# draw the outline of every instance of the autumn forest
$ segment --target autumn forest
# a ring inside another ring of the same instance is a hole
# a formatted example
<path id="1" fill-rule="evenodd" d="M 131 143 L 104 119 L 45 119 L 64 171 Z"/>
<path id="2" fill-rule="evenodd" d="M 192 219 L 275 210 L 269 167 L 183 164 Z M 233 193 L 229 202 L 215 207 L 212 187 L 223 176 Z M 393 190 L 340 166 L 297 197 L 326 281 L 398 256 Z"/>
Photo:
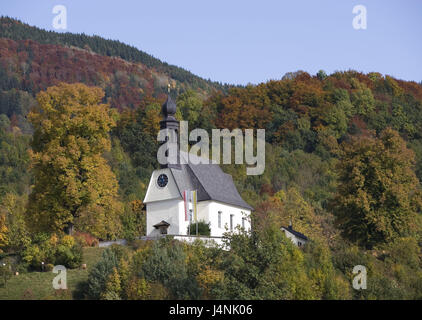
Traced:
<path id="1" fill-rule="evenodd" d="M 322 70 L 313 75 L 303 71 L 293 71 L 265 83 L 243 86 L 224 84 L 201 78 L 181 68 L 167 64 L 131 46 L 94 36 L 46 31 L 3 16 L 0 20 L 0 260 L 9 263 L 13 272 L 26 273 L 44 271 L 44 265 L 62 264 L 74 270 L 85 262 L 85 248 L 96 247 L 103 240 L 128 239 L 129 246 L 113 246 L 105 249 L 67 298 L 84 299 L 422 299 L 422 83 L 405 81 L 375 72 L 365 74 L 352 69 L 328 74 Z M 169 84 L 178 108 L 177 118 L 189 121 L 189 128 L 266 129 L 266 168 L 261 176 L 246 176 L 244 165 L 222 165 L 223 170 L 231 175 L 242 197 L 254 207 L 251 233 L 226 234 L 231 251 L 208 248 L 200 244 L 190 245 L 168 239 L 154 242 L 136 240 L 145 233 L 145 211 L 142 203 L 152 171 L 159 166 L 156 157 L 161 105 L 165 101 Z M 298 231 L 307 235 L 311 242 L 304 248 L 295 247 L 279 230 L 291 222 Z M 368 289 L 359 291 L 352 288 L 353 268 L 363 264 L 368 270 Z M 13 277 L 9 269 L 1 271 L 5 279 Z"/>

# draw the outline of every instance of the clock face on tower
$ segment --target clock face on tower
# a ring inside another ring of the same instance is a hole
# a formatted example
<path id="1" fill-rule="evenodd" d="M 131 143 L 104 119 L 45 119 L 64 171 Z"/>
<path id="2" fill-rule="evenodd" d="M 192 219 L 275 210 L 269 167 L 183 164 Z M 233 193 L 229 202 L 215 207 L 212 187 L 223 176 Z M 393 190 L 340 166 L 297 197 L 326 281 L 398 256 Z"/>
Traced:
<path id="1" fill-rule="evenodd" d="M 162 188 L 166 186 L 168 182 L 168 178 L 166 174 L 160 174 L 157 180 L 157 182 L 158 186 Z"/>

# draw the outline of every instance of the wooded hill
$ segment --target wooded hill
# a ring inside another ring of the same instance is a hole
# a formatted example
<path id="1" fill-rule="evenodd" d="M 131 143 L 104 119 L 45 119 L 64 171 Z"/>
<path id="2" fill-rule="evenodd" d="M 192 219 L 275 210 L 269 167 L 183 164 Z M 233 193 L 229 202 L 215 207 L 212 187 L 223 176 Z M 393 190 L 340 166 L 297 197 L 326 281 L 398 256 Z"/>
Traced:
<path id="1" fill-rule="evenodd" d="M 222 168 L 231 174 L 243 198 L 256 209 L 253 215 L 254 237 L 240 237 L 234 249 L 220 260 L 209 256 L 210 263 L 201 267 L 188 277 L 195 289 L 200 281 L 192 278 L 202 274 L 202 279 L 209 279 L 207 272 L 219 274 L 218 292 L 208 295 L 213 298 L 360 298 L 383 299 L 422 298 L 421 222 L 422 138 L 422 84 L 372 72 L 342 71 L 327 75 L 323 70 L 314 75 L 301 71 L 286 74 L 282 79 L 244 87 L 224 87 L 180 71 L 186 78 L 164 63 L 121 43 L 100 38 L 42 31 L 8 18 L 1 18 L 0 29 L 0 103 L 0 218 L 5 217 L 0 223 L 0 250 L 12 252 L 34 252 L 41 249 L 49 236 L 28 238 L 23 221 L 28 207 L 28 197 L 34 183 L 27 151 L 35 146 L 41 150 L 43 145 L 41 138 L 30 145 L 33 129 L 26 117 L 30 108 L 37 105 L 34 95 L 59 82 L 79 82 L 104 89 L 104 101 L 120 111 L 115 127 L 111 130 L 111 149 L 105 148 L 104 157 L 118 181 L 119 202 L 124 208 L 114 235 L 90 229 L 88 223 L 79 226 L 80 231 L 95 233 L 99 238 L 120 237 L 132 239 L 144 231 L 142 200 L 152 171 L 156 166 L 156 137 L 159 126 L 161 104 L 164 100 L 168 82 L 175 84 L 173 93 L 177 95 L 178 117 L 189 121 L 189 128 L 266 129 L 266 169 L 262 176 L 246 176 L 244 166 L 227 165 Z M 294 220 L 294 228 L 311 238 L 311 244 L 303 252 L 281 241 L 278 227 L 288 224 L 290 220 Z M 367 291 L 351 290 L 352 268 L 359 264 L 367 266 L 372 280 Z M 80 84 L 69 88 L 65 85 L 42 94 L 47 109 L 47 96 L 65 96 L 74 91 L 90 92 Z M 152 260 L 144 281 L 165 283 L 170 288 L 173 276 L 158 280 L 148 272 L 155 269 L 155 253 L 148 251 Z M 183 269 L 185 260 L 173 255 L 171 247 L 157 245 L 156 252 L 167 257 L 171 267 L 175 258 Z M 48 134 L 55 126 L 43 131 L 44 121 L 38 120 L 38 138 Z M 174 290 L 176 298 L 196 297 L 187 292 Z M 302 295 L 301 291 L 292 292 L 290 286 L 313 291 Z M 102 90 L 92 89 L 96 98 L 101 99 Z M 273 294 L 286 283 L 290 289 Z M 27 253 L 28 264 L 37 265 Z M 55 117 L 56 124 L 68 120 Z M 45 120 L 40 112 L 35 118 Z M 215 284 L 205 284 L 207 290 Z M 35 214 L 39 207 L 33 206 Z"/>
<path id="2" fill-rule="evenodd" d="M 105 99 L 111 106 L 120 110 L 137 107 L 144 96 L 163 97 L 167 90 L 168 83 L 172 86 L 172 92 L 176 95 L 189 89 L 196 89 L 201 95 L 206 96 L 217 90 L 226 90 L 229 86 L 205 80 L 181 68 L 169 65 L 133 47 L 124 44 L 118 41 L 106 40 L 97 36 L 89 36 L 82 34 L 60 33 L 43 30 L 3 16 L 0 20 L 0 68 L 1 112 L 11 117 L 25 114 L 32 103 L 28 93 L 33 97 L 37 92 L 60 82 L 74 83 L 79 82 L 99 86 L 106 92 Z M 19 99 L 24 99 L 26 103 L 18 103 Z"/>
<path id="3" fill-rule="evenodd" d="M 216 88 L 220 90 L 228 89 L 229 85 L 203 79 L 182 68 L 163 62 L 156 58 L 132 46 L 128 45 L 116 40 L 107 40 L 98 36 L 89 36 L 84 34 L 62 33 L 51 31 L 47 31 L 24 23 L 18 20 L 7 17 L 0 17 L 0 38 L 6 38 L 17 41 L 24 40 L 32 40 L 42 44 L 48 44 L 57 45 L 65 47 L 74 47 L 84 49 L 108 57 L 117 57 L 129 62 L 140 63 L 149 69 L 153 69 L 157 73 L 166 75 L 170 78 L 194 89 L 210 90 Z"/>

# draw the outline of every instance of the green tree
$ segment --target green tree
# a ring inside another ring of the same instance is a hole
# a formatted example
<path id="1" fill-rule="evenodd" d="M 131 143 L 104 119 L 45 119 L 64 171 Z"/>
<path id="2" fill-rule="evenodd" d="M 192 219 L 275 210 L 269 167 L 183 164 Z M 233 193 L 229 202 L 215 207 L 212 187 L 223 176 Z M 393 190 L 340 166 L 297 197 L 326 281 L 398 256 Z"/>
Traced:
<path id="1" fill-rule="evenodd" d="M 192 90 L 188 90 L 188 91 L 178 96 L 177 101 L 177 105 L 180 110 L 182 114 L 183 120 L 188 121 L 189 125 L 192 129 L 197 127 L 203 106 L 203 102 L 196 92 Z"/>
<path id="2" fill-rule="evenodd" d="M 118 185 L 115 177 L 102 154 L 110 149 L 110 142 L 109 131 L 115 124 L 116 113 L 109 109 L 108 105 L 100 104 L 104 94 L 101 88 L 91 87 L 81 84 L 66 84 L 62 83 L 39 93 L 37 97 L 38 105 L 28 116 L 34 128 L 34 134 L 31 154 L 35 185 L 29 199 L 28 210 L 28 221 L 33 229 L 45 231 L 60 231 L 65 230 L 71 234 L 75 223 L 79 230 L 88 232 L 99 238 L 110 238 L 115 236 L 119 230 L 119 217 L 122 209 L 117 197 Z"/>
<path id="3" fill-rule="evenodd" d="M 120 300 L 121 298 L 120 296 L 122 288 L 121 287 L 121 281 L 120 276 L 116 268 L 115 269 L 114 267 L 112 272 L 109 276 L 105 286 L 105 290 L 100 297 L 104 300 Z"/>
<path id="4" fill-rule="evenodd" d="M 318 296 L 323 299 L 336 299 L 334 300 L 350 299 L 352 295 L 350 283 L 347 278 L 335 269 L 332 261 L 332 257 L 330 249 L 326 244 L 316 241 L 309 241 L 304 248 L 305 258 L 305 263 L 309 277 L 313 280 L 316 285 Z"/>
<path id="5" fill-rule="evenodd" d="M 361 83 L 357 80 L 353 78 L 352 85 L 355 89 L 351 96 L 352 102 L 355 108 L 355 113 L 364 116 L 368 116 L 374 111 L 375 107 L 375 100 L 371 90 L 363 83 Z"/>
<path id="6" fill-rule="evenodd" d="M 103 251 L 102 258 L 93 268 L 90 272 L 88 276 L 87 292 L 88 298 L 96 299 L 100 299 L 105 292 L 110 276 L 118 265 L 118 258 L 112 248 L 108 248 Z"/>
<path id="7" fill-rule="evenodd" d="M 0 253 L 3 252 L 2 248 L 6 247 L 8 244 L 8 229 L 6 225 L 6 218 L 4 214 L 0 214 Z"/>
<path id="8" fill-rule="evenodd" d="M 414 153 L 406 147 L 406 143 L 397 132 L 391 129 L 385 129 L 378 138 L 374 137 L 365 137 L 353 138 L 350 142 L 344 143 L 341 158 L 338 165 L 339 185 L 336 195 L 332 203 L 334 212 L 342 232 L 345 237 L 363 246 L 371 247 L 376 244 L 391 241 L 398 237 L 411 234 L 418 229 L 418 217 L 417 213 L 420 207 L 420 187 L 418 179 L 412 169 L 414 162 Z"/>
<path id="9" fill-rule="evenodd" d="M 226 241 L 230 244 L 230 252 L 224 257 L 219 269 L 224 270 L 223 286 L 215 298 L 221 299 L 318 299 L 314 284 L 306 273 L 303 253 L 274 225 L 272 224 L 260 231 L 249 234 L 244 232 L 227 235 Z"/>
<path id="10" fill-rule="evenodd" d="M 319 70 L 317 74 L 317 77 L 319 80 L 323 80 L 327 78 L 327 75 L 325 71 L 323 70 Z"/>
<path id="11" fill-rule="evenodd" d="M 0 131 L 6 131 L 10 126 L 10 121 L 7 115 L 5 114 L 0 114 Z"/>
<path id="12" fill-rule="evenodd" d="M 195 278 L 190 276 L 188 272 L 186 254 L 183 249 L 183 246 L 177 241 L 173 242 L 165 239 L 161 241 L 157 241 L 153 244 L 151 253 L 146 259 L 141 268 L 140 276 L 149 282 L 158 282 L 162 284 L 167 288 L 174 299 L 196 299 L 200 297 L 201 291 L 197 283 Z"/>
<path id="13" fill-rule="evenodd" d="M 0 200 L 0 229 L 1 231 L 1 217 L 4 217 L 4 226 L 7 231 L 6 235 L 7 241 L 7 249 L 13 252 L 17 252 L 21 250 L 29 245 L 31 241 L 30 236 L 26 227 L 24 217 L 25 205 L 27 200 L 27 196 L 18 196 L 12 193 L 8 193 Z M 0 242 L 1 244 L 1 234 L 0 230 Z"/>
<path id="14" fill-rule="evenodd" d="M 338 106 L 340 105 L 329 105 L 324 109 L 323 118 L 327 126 L 332 132 L 334 137 L 338 139 L 343 136 L 346 132 L 347 128 L 347 118 L 345 113 L 343 109 Z"/>

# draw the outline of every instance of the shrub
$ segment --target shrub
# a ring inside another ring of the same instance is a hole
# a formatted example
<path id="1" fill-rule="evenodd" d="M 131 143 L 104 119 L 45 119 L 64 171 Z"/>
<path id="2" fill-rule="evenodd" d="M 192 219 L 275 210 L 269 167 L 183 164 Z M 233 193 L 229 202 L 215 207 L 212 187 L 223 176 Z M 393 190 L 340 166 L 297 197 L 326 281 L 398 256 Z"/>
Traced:
<path id="1" fill-rule="evenodd" d="M 84 247 L 88 246 L 89 247 L 94 247 L 98 246 L 99 242 L 97 238 L 88 233 L 78 232 L 75 233 L 75 238 L 77 242 L 78 242 Z"/>
<path id="2" fill-rule="evenodd" d="M 205 221 L 198 221 L 197 225 L 195 222 L 191 223 L 189 227 L 187 233 L 189 233 L 189 228 L 190 226 L 190 234 L 192 235 L 196 235 L 196 228 L 198 224 L 198 235 L 203 236 L 210 236 L 210 223 L 206 223 Z"/>
<path id="3" fill-rule="evenodd" d="M 68 268 L 76 268 L 82 263 L 82 247 L 78 244 L 76 242 L 74 238 L 70 236 L 65 236 L 60 239 L 54 234 L 48 238 L 43 235 L 35 237 L 35 241 L 24 249 L 21 254 L 22 260 L 31 268 L 37 270 L 41 270 L 42 262 L 45 264 L 59 265 L 63 265 Z"/>
<path id="4" fill-rule="evenodd" d="M 104 300 L 121 300 L 121 299 L 120 295 L 122 290 L 121 285 L 121 278 L 118 272 L 116 266 L 114 269 L 113 267 L 113 271 L 108 277 L 108 279 L 105 286 L 105 290 L 101 295 L 101 299 Z"/>
<path id="5" fill-rule="evenodd" d="M 11 270 L 10 270 L 8 265 L 6 265 L 6 266 L 0 265 L 0 284 L 1 282 L 2 286 L 6 286 L 7 281 L 11 278 L 12 274 Z"/>
<path id="6" fill-rule="evenodd" d="M 60 241 L 60 244 L 66 247 L 71 248 L 75 245 L 75 240 L 72 236 L 68 235 L 66 235 L 62 237 Z"/>
<path id="7" fill-rule="evenodd" d="M 144 248 L 147 246 L 148 242 L 149 241 L 141 240 L 132 240 L 134 241 L 129 241 L 128 244 L 134 251 L 138 251 L 136 250 Z"/>
<path id="8" fill-rule="evenodd" d="M 39 246 L 35 245 L 30 245 L 21 253 L 23 261 L 28 264 L 28 266 L 34 269 L 40 269 L 41 267 L 41 263 L 44 258 L 43 254 L 40 250 Z"/>
<path id="9" fill-rule="evenodd" d="M 129 301 L 130 300 L 144 300 L 148 299 L 150 292 L 150 286 L 146 280 L 142 278 L 132 278 L 128 285 L 126 289 L 126 295 Z"/>
<path id="10" fill-rule="evenodd" d="M 150 286 L 150 299 L 157 300 L 164 300 L 169 298 L 169 293 L 168 289 L 158 282 L 153 282 L 149 284 Z"/>
<path id="11" fill-rule="evenodd" d="M 161 241 L 157 241 L 153 244 L 151 253 L 145 260 L 141 267 L 140 276 L 144 278 L 149 282 L 162 283 L 169 291 L 173 299 L 198 299 L 201 294 L 201 290 L 198 285 L 195 278 L 190 276 L 188 272 L 187 257 L 182 245 L 178 242 L 171 242 L 166 239 Z"/>
<path id="12" fill-rule="evenodd" d="M 47 272 L 51 272 L 53 270 L 54 266 L 55 265 L 48 263 L 50 264 L 46 264 L 44 268 L 45 271 Z"/>
<path id="13" fill-rule="evenodd" d="M 128 240 L 133 240 L 137 238 L 141 235 L 144 235 L 146 230 L 146 216 L 144 211 L 142 211 L 142 204 L 139 200 L 135 200 L 130 203 L 130 207 L 126 207 L 124 213 L 121 217 L 122 226 L 123 230 L 123 237 Z"/>
<path id="14" fill-rule="evenodd" d="M 108 248 L 103 251 L 102 258 L 93 268 L 90 272 L 88 278 L 87 290 L 87 294 L 88 298 L 93 299 L 100 299 L 102 294 L 106 288 L 106 284 L 109 278 L 109 276 L 113 271 L 114 268 L 117 267 L 119 261 L 116 257 L 116 255 L 112 248 Z"/>
<path id="15" fill-rule="evenodd" d="M 75 268 L 79 267 L 82 261 L 82 247 L 76 244 L 71 247 L 68 247 L 64 245 L 59 245 L 57 246 L 57 250 L 55 254 L 55 264 L 58 265 L 63 265 L 69 268 Z"/>

